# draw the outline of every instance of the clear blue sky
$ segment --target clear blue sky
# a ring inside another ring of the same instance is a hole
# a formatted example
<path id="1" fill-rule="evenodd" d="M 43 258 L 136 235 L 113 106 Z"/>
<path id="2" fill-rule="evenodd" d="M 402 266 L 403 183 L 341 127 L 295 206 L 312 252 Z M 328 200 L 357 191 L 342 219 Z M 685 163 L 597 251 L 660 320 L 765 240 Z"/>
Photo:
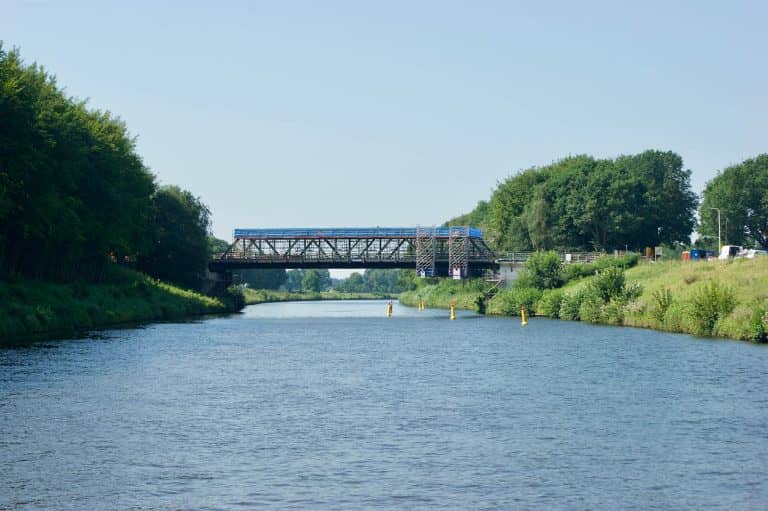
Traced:
<path id="1" fill-rule="evenodd" d="M 479 199 L 487 199 L 496 182 L 521 169 L 582 152 L 607 158 L 652 148 L 677 151 L 692 171 L 695 192 L 721 168 L 768 150 L 768 2 L 614 2 L 290 2 L 0 1 L 0 37 L 6 47 L 19 47 L 26 61 L 42 63 L 72 95 L 120 115 L 138 138 L 138 151 L 162 183 L 177 184 L 202 197 L 213 211 L 215 235 L 229 240 L 235 227 L 432 225 L 471 209 Z"/>

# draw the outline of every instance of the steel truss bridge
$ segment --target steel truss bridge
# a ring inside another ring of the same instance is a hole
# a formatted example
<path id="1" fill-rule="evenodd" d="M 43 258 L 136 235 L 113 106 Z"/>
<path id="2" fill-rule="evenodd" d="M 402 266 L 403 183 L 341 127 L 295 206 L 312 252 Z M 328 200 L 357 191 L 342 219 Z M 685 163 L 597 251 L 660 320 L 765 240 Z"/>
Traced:
<path id="1" fill-rule="evenodd" d="M 390 228 L 341 228 L 235 229 L 233 242 L 224 253 L 216 256 L 209 264 L 209 271 L 217 273 L 227 273 L 239 269 L 285 269 L 308 268 L 341 269 L 372 268 L 413 268 L 422 276 L 456 276 L 465 277 L 479 275 L 485 270 L 497 268 L 496 257 L 484 241 L 480 229 L 468 227 Z"/>

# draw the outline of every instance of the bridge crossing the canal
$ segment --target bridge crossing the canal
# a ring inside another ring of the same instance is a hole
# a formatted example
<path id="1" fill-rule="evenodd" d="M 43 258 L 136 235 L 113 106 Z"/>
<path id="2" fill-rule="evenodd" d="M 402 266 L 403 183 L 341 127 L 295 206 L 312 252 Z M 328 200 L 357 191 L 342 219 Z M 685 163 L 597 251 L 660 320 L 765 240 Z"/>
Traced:
<path id="1" fill-rule="evenodd" d="M 234 229 L 234 242 L 223 252 L 209 262 L 209 271 L 225 275 L 239 269 L 295 269 L 300 268 L 345 269 L 368 268 L 414 268 L 419 275 L 466 277 L 479 275 L 489 269 L 497 269 L 496 255 L 487 245 L 480 229 L 468 227 L 389 228 L 374 227 L 370 228 L 302 228 L 267 229 Z"/>

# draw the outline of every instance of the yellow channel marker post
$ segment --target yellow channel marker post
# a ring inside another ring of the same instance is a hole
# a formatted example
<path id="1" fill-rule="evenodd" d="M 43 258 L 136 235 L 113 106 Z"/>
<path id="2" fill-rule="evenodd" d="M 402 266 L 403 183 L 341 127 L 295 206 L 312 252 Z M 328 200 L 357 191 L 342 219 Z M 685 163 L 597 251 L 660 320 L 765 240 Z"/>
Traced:
<path id="1" fill-rule="evenodd" d="M 526 326 L 528 324 L 527 317 L 527 312 L 524 303 L 521 307 L 521 322 L 522 326 Z"/>
<path id="2" fill-rule="evenodd" d="M 391 317 L 392 316 L 393 306 L 392 301 L 389 301 L 387 305 L 387 309 L 386 313 L 387 317 Z"/>

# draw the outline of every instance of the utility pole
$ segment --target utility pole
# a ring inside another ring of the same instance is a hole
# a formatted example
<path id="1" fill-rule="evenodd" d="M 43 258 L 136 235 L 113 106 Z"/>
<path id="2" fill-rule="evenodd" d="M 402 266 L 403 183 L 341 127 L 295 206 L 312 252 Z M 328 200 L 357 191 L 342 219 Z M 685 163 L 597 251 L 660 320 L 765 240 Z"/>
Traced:
<path id="1" fill-rule="evenodd" d="M 718 257 L 722 249 L 721 242 L 721 213 L 720 208 L 709 208 L 717 211 L 718 217 Z"/>

